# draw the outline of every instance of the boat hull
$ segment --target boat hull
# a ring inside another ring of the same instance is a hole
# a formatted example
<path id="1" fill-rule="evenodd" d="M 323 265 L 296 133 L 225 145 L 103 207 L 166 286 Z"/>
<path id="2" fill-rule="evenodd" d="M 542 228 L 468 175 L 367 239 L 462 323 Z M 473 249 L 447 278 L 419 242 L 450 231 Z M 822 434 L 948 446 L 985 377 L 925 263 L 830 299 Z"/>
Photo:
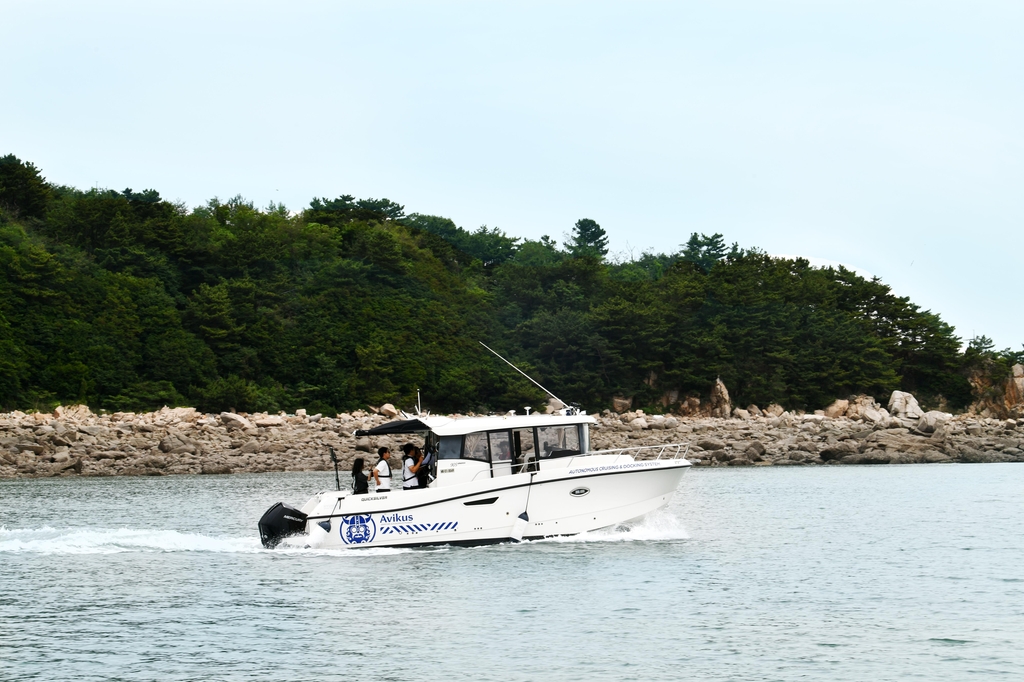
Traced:
<path id="1" fill-rule="evenodd" d="M 684 459 L 637 462 L 587 456 L 574 458 L 542 471 L 489 478 L 446 487 L 353 496 L 342 493 L 320 493 L 301 508 L 308 515 L 306 545 L 319 548 L 408 547 L 435 545 L 476 545 L 581 533 L 634 520 L 669 503 L 688 464 Z M 525 514 L 526 525 L 519 520 Z"/>

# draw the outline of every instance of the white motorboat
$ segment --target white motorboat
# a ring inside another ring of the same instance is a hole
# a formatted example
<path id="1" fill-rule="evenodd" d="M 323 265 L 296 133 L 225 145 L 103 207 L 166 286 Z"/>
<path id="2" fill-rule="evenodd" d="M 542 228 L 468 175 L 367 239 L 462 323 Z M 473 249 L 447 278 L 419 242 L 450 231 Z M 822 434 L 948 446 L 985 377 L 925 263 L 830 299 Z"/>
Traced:
<path id="1" fill-rule="evenodd" d="M 362 436 L 409 434 L 424 438 L 424 450 L 431 455 L 431 481 L 426 488 L 354 495 L 347 491 L 318 492 L 298 510 L 278 502 L 259 521 L 262 543 L 270 549 L 289 536 L 304 535 L 303 544 L 312 548 L 407 547 L 434 545 L 475 545 L 576 534 L 629 522 L 668 504 L 687 466 L 685 447 L 680 444 L 590 452 L 589 429 L 596 420 L 569 407 L 554 415 L 468 417 L 464 418 L 428 417 L 401 419 L 356 434 Z"/>

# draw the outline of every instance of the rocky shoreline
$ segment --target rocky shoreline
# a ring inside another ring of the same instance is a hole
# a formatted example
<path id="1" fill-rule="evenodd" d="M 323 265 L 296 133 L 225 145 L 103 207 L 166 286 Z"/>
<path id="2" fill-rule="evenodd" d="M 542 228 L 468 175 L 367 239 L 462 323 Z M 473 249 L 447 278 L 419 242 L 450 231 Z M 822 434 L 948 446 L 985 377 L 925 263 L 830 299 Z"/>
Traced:
<path id="1" fill-rule="evenodd" d="M 396 417 L 391 406 L 329 417 L 304 414 L 203 414 L 192 408 L 166 408 L 150 413 L 95 414 L 82 405 L 58 408 L 52 413 L 0 413 L 0 478 L 252 473 L 274 471 L 324 471 L 332 468 L 328 449 L 334 447 L 344 472 L 358 455 L 373 461 L 372 453 L 383 444 L 395 450 L 406 437 L 356 438 L 355 430 L 371 428 Z M 895 392 L 887 410 L 866 395 L 836 402 L 827 409 L 813 414 L 790 413 L 780 407 L 733 409 L 729 417 L 648 415 L 638 410 L 597 414 L 590 448 L 600 450 L 680 443 L 688 444 L 687 457 L 700 466 L 790 466 L 966 462 L 1024 462 L 1024 421 L 921 411 L 911 394 Z"/>

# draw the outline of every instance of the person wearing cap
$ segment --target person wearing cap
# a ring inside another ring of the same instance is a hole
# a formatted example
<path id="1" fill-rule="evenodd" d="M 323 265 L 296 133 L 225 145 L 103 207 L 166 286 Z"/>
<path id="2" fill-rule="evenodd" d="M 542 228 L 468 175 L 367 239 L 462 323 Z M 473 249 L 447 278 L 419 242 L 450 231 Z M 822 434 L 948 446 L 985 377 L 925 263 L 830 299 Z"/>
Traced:
<path id="1" fill-rule="evenodd" d="M 380 447 L 378 450 L 379 459 L 375 467 L 372 471 L 376 486 L 376 492 L 390 492 L 392 474 L 388 459 L 391 453 L 387 447 Z"/>

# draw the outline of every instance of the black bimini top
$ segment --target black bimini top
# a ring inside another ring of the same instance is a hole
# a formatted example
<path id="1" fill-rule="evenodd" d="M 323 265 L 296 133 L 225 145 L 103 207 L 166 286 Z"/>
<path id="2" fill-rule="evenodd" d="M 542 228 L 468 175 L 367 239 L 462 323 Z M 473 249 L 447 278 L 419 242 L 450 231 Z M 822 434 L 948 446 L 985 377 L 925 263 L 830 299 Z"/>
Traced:
<path id="1" fill-rule="evenodd" d="M 358 437 L 395 434 L 408 434 L 427 431 L 431 431 L 431 427 L 419 419 L 410 419 L 389 422 L 367 430 L 360 429 L 355 431 L 354 435 Z"/>

